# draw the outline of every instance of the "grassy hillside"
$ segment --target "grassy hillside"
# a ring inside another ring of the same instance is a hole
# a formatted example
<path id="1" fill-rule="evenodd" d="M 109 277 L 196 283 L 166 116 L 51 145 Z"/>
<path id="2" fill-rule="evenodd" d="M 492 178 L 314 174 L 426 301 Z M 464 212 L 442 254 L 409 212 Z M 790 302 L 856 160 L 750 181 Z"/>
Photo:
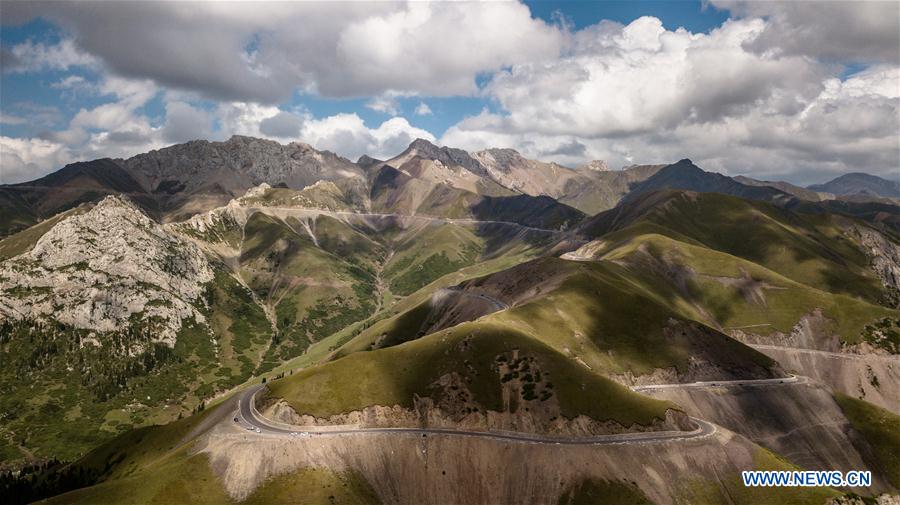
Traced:
<path id="1" fill-rule="evenodd" d="M 393 309 L 408 304 L 403 298 L 430 283 L 459 279 L 516 264 L 547 246 L 551 236 L 506 225 L 486 225 L 335 217 L 300 211 L 295 214 L 254 212 L 247 216 L 240 211 L 221 210 L 188 223 L 167 225 L 166 230 L 188 237 L 203 248 L 215 269 L 215 279 L 206 286 L 205 324 L 187 321 L 174 349 L 156 344 L 137 356 L 115 351 L 148 339 L 152 328 L 137 327 L 135 331 L 95 334 L 67 326 L 27 321 L 6 326 L 0 342 L 0 357 L 7 366 L 0 370 L 0 408 L 4 421 L 0 431 L 0 461 L 9 462 L 48 457 L 69 460 L 126 429 L 171 420 L 194 409 L 201 401 L 243 382 L 255 375 L 294 361 L 314 343 L 328 340 L 325 351 L 340 345 L 375 318 L 388 317 Z M 78 208 L 0 241 L 0 253 L 12 256 L 30 248 L 44 232 L 65 218 L 82 212 Z M 261 193 L 276 200 L 256 203 L 278 203 L 278 198 L 294 199 L 298 192 L 278 189 Z M 336 188 L 329 183 L 304 190 L 303 195 L 319 192 L 329 195 Z M 80 345 L 95 338 L 103 347 Z"/>
<path id="2" fill-rule="evenodd" d="M 105 440 L 136 426 L 170 421 L 194 408 L 204 399 L 247 380 L 255 369 L 261 352 L 268 343 L 269 327 L 262 310 L 252 302 L 249 292 L 220 270 L 208 289 L 209 308 L 205 315 L 212 328 L 190 321 L 183 328 L 173 349 L 157 343 L 141 354 L 133 357 L 116 351 L 122 343 L 147 340 L 147 335 L 139 329 L 109 333 L 90 332 L 61 325 L 49 326 L 30 322 L 16 323 L 4 322 L 0 335 L 0 354 L 6 366 L 0 368 L 0 411 L 5 415 L 0 435 L 14 446 L 21 445 L 34 456 L 71 460 Z M 96 339 L 102 346 L 81 345 L 89 339 Z M 12 452 L 7 459 L 14 460 L 27 455 Z"/>
<path id="3" fill-rule="evenodd" d="M 87 211 L 90 207 L 87 205 L 83 205 L 60 213 L 59 214 L 27 228 L 17 232 L 0 240 L 0 261 L 19 255 L 32 249 L 37 241 L 53 226 L 67 217 L 81 214 Z"/>
<path id="4" fill-rule="evenodd" d="M 284 399 L 299 413 L 323 417 L 358 410 L 372 405 L 412 407 L 415 396 L 433 398 L 436 404 L 452 404 L 460 401 L 460 394 L 465 404 L 479 411 L 515 412 L 519 404 L 535 401 L 537 405 L 553 396 L 558 401 L 561 415 L 570 418 L 583 414 L 598 420 L 614 420 L 625 426 L 636 424 L 645 425 L 663 417 L 670 404 L 640 396 L 620 385 L 594 373 L 532 337 L 502 324 L 485 322 L 464 324 L 397 346 L 364 353 L 355 353 L 335 361 L 305 370 L 270 384 L 271 395 Z M 504 384 L 520 376 L 524 382 L 519 396 L 512 398 L 510 404 L 504 404 Z M 453 374 L 460 378 L 463 390 L 439 387 L 440 380 Z M 518 372 L 501 372 L 514 363 Z"/>
<path id="5" fill-rule="evenodd" d="M 644 375 L 658 368 L 673 368 L 683 375 L 691 373 L 693 361 L 721 367 L 722 372 L 742 376 L 768 376 L 773 362 L 761 354 L 712 329 L 692 320 L 679 302 L 674 288 L 663 285 L 648 285 L 625 268 L 612 262 L 573 262 L 552 258 L 545 258 L 517 265 L 511 269 L 467 282 L 464 288 L 479 292 L 485 292 L 513 304 L 512 308 L 486 316 L 483 320 L 526 334 L 570 358 L 580 360 L 592 370 L 602 373 Z M 421 337 L 419 329 L 430 308 L 426 300 L 395 316 L 380 322 L 363 332 L 341 350 L 341 354 L 370 349 L 378 342 L 379 348 Z M 521 293 L 535 293 L 522 299 Z"/>
<path id="6" fill-rule="evenodd" d="M 597 504 L 618 505 L 652 505 L 651 501 L 636 487 L 632 483 L 591 479 L 584 479 L 565 490 L 558 500 L 558 505 L 593 505 Z"/>
<path id="7" fill-rule="evenodd" d="M 302 353 L 310 344 L 372 313 L 375 305 L 371 296 L 375 289 L 374 265 L 384 253 L 384 248 L 332 218 L 322 216 L 311 225 L 316 227 L 315 235 L 307 234 L 304 225 L 294 218 L 283 220 L 257 212 L 251 216 L 245 226 L 240 258 L 240 274 L 247 284 L 274 314 L 278 332 L 273 337 L 262 368 L 273 366 L 279 362 Z M 320 233 L 323 241 L 316 244 Z"/>
<path id="8" fill-rule="evenodd" d="M 39 222 L 40 218 L 35 211 L 31 209 L 27 202 L 18 191 L 4 187 L 0 187 L 0 206 L 3 210 L 2 216 L 0 216 L 0 237 L 4 237 L 16 233 L 33 225 Z"/>
<path id="9" fill-rule="evenodd" d="M 485 247 L 485 241 L 470 227 L 441 223 L 433 223 L 414 228 L 406 232 L 401 232 L 393 242 L 393 254 L 385 265 L 384 274 L 388 280 L 391 291 L 401 296 L 408 295 L 434 280 L 449 273 L 471 265 L 480 259 Z"/>
<path id="10" fill-rule="evenodd" d="M 32 490 L 54 494 L 75 487 L 79 488 L 51 498 L 46 503 L 86 504 L 101 503 L 158 504 L 188 503 L 197 504 L 214 504 L 233 503 L 214 474 L 205 455 L 192 453 L 195 435 L 226 414 L 230 408 L 230 403 L 223 410 L 211 409 L 168 424 L 143 428 L 127 432 L 102 445 L 71 464 L 58 465 L 35 475 L 30 490 L 15 486 L 12 482 L 0 479 L 0 485 L 11 486 L 2 490 L 11 503 L 19 503 Z M 379 503 L 369 484 L 353 472 L 335 472 L 322 468 L 303 468 L 291 473 L 282 475 L 265 482 L 241 504 L 272 503 L 327 504 L 334 503 Z"/>
<path id="11" fill-rule="evenodd" d="M 735 256 L 652 233 L 640 235 L 622 242 L 623 234 L 616 234 L 615 244 L 596 250 L 597 258 L 622 264 L 648 288 L 667 295 L 683 314 L 723 329 L 741 329 L 746 332 L 765 335 L 777 332 L 788 334 L 805 317 L 819 310 L 828 321 L 827 327 L 815 330 L 823 348 L 829 335 L 835 335 L 840 341 L 850 344 L 866 341 L 887 348 L 892 342 L 879 342 L 867 327 L 885 318 L 894 319 L 900 317 L 900 312 L 843 294 L 834 294 L 807 286 L 757 264 Z"/>
<path id="12" fill-rule="evenodd" d="M 740 474 L 720 475 L 719 481 L 713 482 L 689 478 L 680 482 L 682 489 L 678 503 L 699 503 L 711 505 L 745 505 L 768 504 L 791 505 L 819 505 L 825 503 L 830 499 L 841 497 L 843 494 L 832 488 L 816 487 L 745 487 Z M 757 447 L 753 455 L 753 467 L 747 470 L 774 471 L 797 471 L 801 469 L 783 458 L 761 447 Z"/>
<path id="13" fill-rule="evenodd" d="M 865 401 L 840 394 L 836 394 L 835 399 L 852 425 L 854 429 L 862 435 L 871 448 L 879 466 L 884 472 L 895 487 L 900 488 L 900 416 Z"/>
<path id="14" fill-rule="evenodd" d="M 594 217 L 580 228 L 580 232 L 592 238 L 601 237 L 611 243 L 651 232 L 739 257 L 765 267 L 795 281 L 823 291 L 849 295 L 877 303 L 885 297 L 885 291 L 878 278 L 869 269 L 869 260 L 860 246 L 849 239 L 842 227 L 843 218 L 839 216 L 797 214 L 764 202 L 751 201 L 715 193 L 692 193 L 677 191 L 666 191 L 648 194 Z"/>

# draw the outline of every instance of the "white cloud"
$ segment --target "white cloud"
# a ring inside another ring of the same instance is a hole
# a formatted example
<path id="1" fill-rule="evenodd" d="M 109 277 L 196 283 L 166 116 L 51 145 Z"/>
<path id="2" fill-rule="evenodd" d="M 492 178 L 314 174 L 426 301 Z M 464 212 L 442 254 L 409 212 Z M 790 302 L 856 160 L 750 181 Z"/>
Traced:
<path id="1" fill-rule="evenodd" d="M 763 22 L 729 22 L 709 35 L 697 35 L 681 30 L 674 32 L 665 30 L 657 18 L 643 17 L 626 26 L 606 23 L 578 32 L 572 52 L 556 61 L 518 65 L 498 74 L 486 89 L 508 113 L 503 118 L 506 130 L 552 134 L 575 134 L 586 137 L 631 134 L 672 127 L 686 121 L 709 121 L 755 106 L 774 97 L 783 97 L 781 101 L 769 103 L 780 108 L 799 107 L 797 100 L 817 93 L 822 75 L 818 66 L 801 58 L 765 59 L 743 49 L 741 44 L 759 34 Z"/>
<path id="2" fill-rule="evenodd" d="M 199 92 L 215 100 L 273 103 L 287 99 L 297 89 L 327 96 L 374 96 L 393 90 L 406 94 L 443 95 L 475 93 L 477 75 L 520 62 L 556 56 L 563 44 L 564 34 L 540 20 L 533 19 L 527 6 L 511 2 L 475 4 L 466 3 L 308 2 L 210 2 L 186 3 L 106 2 L 100 9 L 88 4 L 33 1 L 4 5 L 4 16 L 18 23 L 39 15 L 59 25 L 72 35 L 64 47 L 72 57 L 84 51 L 97 58 L 117 74 L 136 79 L 153 79 L 158 85 Z M 56 61 L 64 58 L 29 56 L 30 60 Z M 30 45 L 19 52 L 42 52 Z"/>
<path id="3" fill-rule="evenodd" d="M 748 48 L 757 51 L 778 54 L 805 55 L 832 61 L 880 62 L 900 65 L 900 4 L 894 1 L 830 1 L 826 2 L 786 1 L 710 0 L 717 7 L 727 9 L 739 16 L 766 18 L 767 22 L 765 28 L 758 38 L 748 44 Z"/>
<path id="4" fill-rule="evenodd" d="M 3 72 L 34 72 L 44 70 L 67 70 L 71 67 L 80 66 L 95 66 L 97 62 L 96 58 L 78 48 L 71 39 L 64 39 L 58 43 L 50 45 L 43 43 L 37 43 L 29 40 L 12 46 L 3 57 Z"/>
<path id="5" fill-rule="evenodd" d="M 35 174 L 42 175 L 62 166 L 66 160 L 69 160 L 71 155 L 63 144 L 47 140 L 14 138 L 4 136 L 0 136 L 0 184 L 5 184 L 23 182 L 35 178 Z"/>
<path id="6" fill-rule="evenodd" d="M 522 62 L 555 57 L 564 44 L 564 34 L 557 29 L 531 17 L 528 7 L 519 3 L 503 2 L 473 4 L 448 2 L 442 3 L 410 2 L 401 10 L 353 21 L 341 31 L 337 46 L 337 61 L 340 72 L 324 74 L 319 81 L 323 87 L 337 90 L 339 94 L 361 94 L 373 89 L 388 89 L 432 95 L 472 94 L 476 92 L 475 76 L 479 73 Z"/>
<path id="7" fill-rule="evenodd" d="M 404 118 L 396 117 L 383 122 L 379 127 L 373 129 L 367 128 L 361 118 L 355 114 L 340 114 L 321 119 L 307 121 L 302 129 L 301 138 L 318 149 L 326 149 L 354 160 L 364 154 L 383 159 L 399 153 L 417 138 L 424 138 L 433 142 L 436 138 L 427 131 L 414 127 Z"/>
<path id="8" fill-rule="evenodd" d="M 180 143 L 198 139 L 207 139 L 211 137 L 213 129 L 213 116 L 208 112 L 183 101 L 173 101 L 166 104 L 166 122 L 161 132 L 163 140 L 167 143 Z"/>
<path id="9" fill-rule="evenodd" d="M 219 122 L 220 137 L 234 134 L 259 137 L 280 139 L 266 134 L 260 129 L 262 123 L 279 115 L 282 111 L 276 107 L 244 102 L 232 102 L 228 103 L 220 103 L 217 108 L 216 115 Z"/>
<path id="10" fill-rule="evenodd" d="M 366 103 L 366 107 L 372 110 L 395 116 L 399 113 L 398 95 L 392 92 L 388 92 L 383 94 L 373 97 Z"/>
<path id="11" fill-rule="evenodd" d="M 322 118 L 313 118 L 308 112 L 280 110 L 274 107 L 251 103 L 235 102 L 220 104 L 212 111 L 183 100 L 186 96 L 166 93 L 164 122 L 157 127 L 140 112 L 140 107 L 156 94 L 155 88 L 136 82 L 122 80 L 103 83 L 100 87 L 113 93 L 115 100 L 77 113 L 65 130 L 51 133 L 45 138 L 16 138 L 2 137 L 2 183 L 19 182 L 38 178 L 71 162 L 106 157 L 127 157 L 171 144 L 199 138 L 222 140 L 236 134 L 267 138 L 284 143 L 299 141 L 306 142 L 321 150 L 329 150 L 354 160 L 363 154 L 388 157 L 401 151 L 413 140 L 419 137 L 434 141 L 434 136 L 425 130 L 414 127 L 404 118 L 398 117 L 387 120 L 375 128 L 368 128 L 357 114 L 339 114 Z M 4 122 L 17 119 L 4 116 Z"/>
<path id="12" fill-rule="evenodd" d="M 666 31 L 655 18 L 641 18 L 626 26 L 605 22 L 575 33 L 570 51 L 555 61 L 517 65 L 495 77 L 485 91 L 501 105 L 500 113 L 483 112 L 449 128 L 440 142 L 472 149 L 494 146 L 516 147 L 528 155 L 574 165 L 590 159 L 605 159 L 613 166 L 641 162 L 671 162 L 687 156 L 709 169 L 762 176 L 822 179 L 815 173 L 857 170 L 890 175 L 900 166 L 898 111 L 898 66 L 876 66 L 843 81 L 831 76 L 835 69 L 804 56 L 763 54 L 748 49 L 767 28 L 761 19 L 730 21 L 708 34 L 694 34 L 684 30 Z"/>
<path id="13" fill-rule="evenodd" d="M 386 158 L 402 150 L 414 137 L 434 138 L 400 116 L 370 129 L 355 113 L 316 118 L 307 111 L 283 106 L 299 90 L 308 95 L 366 98 L 368 108 L 399 116 L 401 97 L 422 99 L 412 112 L 416 117 L 432 114 L 425 96 L 482 96 L 495 109 L 467 118 L 447 130 L 440 143 L 465 148 L 516 147 L 529 156 L 572 165 L 600 157 L 614 166 L 637 162 L 665 162 L 688 156 L 707 168 L 759 176 L 823 179 L 815 173 L 860 170 L 891 175 L 900 165 L 900 103 L 900 19 L 897 4 L 713 1 L 739 16 L 707 34 L 666 30 L 658 19 L 645 16 L 625 26 L 607 20 L 574 32 L 566 21 L 553 26 L 531 17 L 528 7 L 520 3 L 244 2 L 108 2 L 100 10 L 81 3 L 15 2 L 3 5 L 4 23 L 21 23 L 40 15 L 61 27 L 65 37 L 57 44 L 28 42 L 2 48 L 3 71 L 21 72 L 91 67 L 91 72 L 68 76 L 48 86 L 73 96 L 84 89 L 108 102 L 80 109 L 65 127 L 59 110 L 39 110 L 37 104 L 12 104 L 0 117 L 4 125 L 27 123 L 35 138 L 4 142 L 4 171 L 55 170 L 62 161 L 131 154 L 196 137 L 222 139 L 237 133 L 287 142 L 301 140 L 352 158 L 364 153 Z M 877 62 L 843 81 L 836 62 Z M 162 96 L 165 116 L 148 118 L 147 105 Z M 490 77 L 480 90 L 476 76 Z"/>
<path id="14" fill-rule="evenodd" d="M 428 115 L 432 115 L 433 113 L 430 107 L 424 102 L 420 102 L 415 109 L 414 113 L 421 116 Z"/>
<path id="15" fill-rule="evenodd" d="M 261 133 L 269 137 L 287 139 L 297 139 L 306 117 L 290 112 L 284 111 L 280 111 L 275 116 L 269 117 L 261 121 L 259 129 Z"/>
<path id="16" fill-rule="evenodd" d="M 50 87 L 56 89 L 70 89 L 83 87 L 88 85 L 88 84 L 85 78 L 79 75 L 70 75 L 57 82 L 51 84 Z"/>

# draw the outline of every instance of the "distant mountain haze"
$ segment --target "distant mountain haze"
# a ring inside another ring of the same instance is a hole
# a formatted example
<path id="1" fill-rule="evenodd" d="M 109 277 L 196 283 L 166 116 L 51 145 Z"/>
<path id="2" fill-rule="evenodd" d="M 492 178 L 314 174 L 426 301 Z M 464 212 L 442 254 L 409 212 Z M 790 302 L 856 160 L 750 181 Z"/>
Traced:
<path id="1" fill-rule="evenodd" d="M 900 167 L 897 168 L 897 177 L 893 180 L 889 180 L 876 176 L 864 173 L 851 173 L 840 176 L 825 183 L 808 186 L 808 189 L 816 191 L 822 191 L 844 196 L 855 195 L 874 195 L 889 198 L 900 198 Z"/>

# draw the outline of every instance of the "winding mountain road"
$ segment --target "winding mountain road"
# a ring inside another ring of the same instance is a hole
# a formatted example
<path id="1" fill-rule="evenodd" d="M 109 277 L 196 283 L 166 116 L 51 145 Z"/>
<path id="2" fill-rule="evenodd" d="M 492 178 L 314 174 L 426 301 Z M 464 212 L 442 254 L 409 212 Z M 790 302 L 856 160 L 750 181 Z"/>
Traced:
<path id="1" fill-rule="evenodd" d="M 659 384 L 653 385 L 635 386 L 630 389 L 637 392 L 670 389 L 696 389 L 714 387 L 744 387 L 765 386 L 797 384 L 804 384 L 809 382 L 809 378 L 795 375 L 783 378 L 761 379 L 730 380 L 726 381 L 700 381 L 689 383 Z"/>
<path id="2" fill-rule="evenodd" d="M 237 415 L 238 423 L 247 428 L 253 428 L 251 433 L 259 435 L 289 437 L 294 433 L 304 433 L 312 437 L 356 435 L 363 434 L 389 434 L 426 437 L 431 435 L 473 437 L 510 442 L 555 445 L 598 445 L 643 444 L 690 440 L 708 437 L 716 433 L 716 426 L 704 420 L 691 418 L 697 427 L 691 431 L 665 431 L 616 434 L 574 438 L 566 438 L 519 432 L 473 431 L 438 428 L 343 428 L 291 426 L 273 422 L 263 417 L 255 407 L 254 399 L 256 394 L 266 386 L 260 384 L 245 391 L 240 398 Z"/>
<path id="3" fill-rule="evenodd" d="M 804 354 L 820 356 L 837 359 L 856 360 L 882 360 L 894 363 L 900 363 L 900 359 L 897 355 L 887 354 L 871 354 L 873 353 L 864 354 L 832 352 L 813 349 L 802 348 L 759 344 L 747 344 L 754 349 L 764 351 L 764 350 L 783 351 L 800 354 Z"/>

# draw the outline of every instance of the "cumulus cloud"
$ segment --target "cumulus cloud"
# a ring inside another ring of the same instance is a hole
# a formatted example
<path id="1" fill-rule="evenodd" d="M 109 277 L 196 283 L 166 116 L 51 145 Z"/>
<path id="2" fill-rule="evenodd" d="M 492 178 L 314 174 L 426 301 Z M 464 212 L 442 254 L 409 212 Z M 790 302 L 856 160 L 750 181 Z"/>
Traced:
<path id="1" fill-rule="evenodd" d="M 743 0 L 712 0 L 717 7 L 729 9 L 734 17 L 706 34 L 666 29 L 658 18 L 642 17 L 626 25 L 605 21 L 577 30 L 563 16 L 553 25 L 532 17 L 528 7 L 519 3 L 245 2 L 104 2 L 102 8 L 79 2 L 7 2 L 2 5 L 4 24 L 20 24 L 39 16 L 58 26 L 63 36 L 55 43 L 28 41 L 0 48 L 3 73 L 70 70 L 46 85 L 71 99 L 84 92 L 95 98 L 65 119 L 58 109 L 41 111 L 38 104 L 4 104 L 0 124 L 32 138 L 4 140 L 4 180 L 10 173 L 40 175 L 67 162 L 106 156 L 128 156 L 171 143 L 202 137 L 218 141 L 236 133 L 287 142 L 300 140 L 351 158 L 364 154 L 385 158 L 398 153 L 415 137 L 435 138 L 401 116 L 400 97 L 421 99 L 411 113 L 418 117 L 432 114 L 426 97 L 463 95 L 482 98 L 492 107 L 447 129 L 440 143 L 464 148 L 515 147 L 530 157 L 577 165 L 591 159 L 606 159 L 611 166 L 692 158 L 706 168 L 767 178 L 818 181 L 833 173 L 854 170 L 893 175 L 900 164 L 900 85 L 900 14 L 896 3 L 747 2 Z M 316 118 L 292 100 L 310 95 L 365 98 L 367 107 L 396 117 L 370 128 L 355 113 Z M 147 116 L 159 101 L 165 106 L 160 118 Z M 864 70 L 844 77 L 849 62 Z"/>
<path id="2" fill-rule="evenodd" d="M 375 111 L 385 113 L 394 116 L 399 113 L 399 109 L 398 96 L 394 93 L 389 92 L 372 98 L 364 105 L 368 108 Z"/>
<path id="3" fill-rule="evenodd" d="M 32 129 L 38 129 L 42 130 L 52 128 L 62 123 L 64 119 L 62 112 L 56 106 L 41 104 L 29 101 L 11 103 L 8 109 L 10 113 L 3 112 L 0 116 L 4 118 L 0 123 L 11 125 L 24 125 Z"/>
<path id="4" fill-rule="evenodd" d="M 374 129 L 367 128 L 361 118 L 355 114 L 339 114 L 327 118 L 307 121 L 302 129 L 301 138 L 319 149 L 327 149 L 354 160 L 365 153 L 376 158 L 387 158 L 400 152 L 417 138 L 424 138 L 433 142 L 436 138 L 428 131 L 414 127 L 404 118 L 396 117 L 386 121 Z"/>
<path id="5" fill-rule="evenodd" d="M 423 116 L 428 115 L 432 115 L 433 113 L 430 107 L 424 102 L 420 102 L 415 109 L 414 112 L 417 115 Z"/>
<path id="6" fill-rule="evenodd" d="M 815 63 L 801 58 L 766 59 L 744 50 L 742 44 L 758 35 L 764 26 L 762 21 L 730 22 L 708 35 L 696 35 L 683 30 L 666 31 L 657 18 L 643 17 L 626 26 L 605 23 L 579 32 L 569 55 L 551 62 L 522 64 L 498 74 L 486 89 L 508 113 L 502 120 L 508 130 L 588 136 L 609 136 L 647 132 L 674 126 L 685 121 L 708 121 L 739 112 L 774 98 L 769 104 L 780 109 L 800 107 L 800 99 L 817 94 L 823 73 Z"/>
<path id="7" fill-rule="evenodd" d="M 72 35 L 62 47 L 91 54 L 119 75 L 137 79 L 151 79 L 163 86 L 196 91 L 216 100 L 273 103 L 286 99 L 297 89 L 327 96 L 374 96 L 393 90 L 404 93 L 430 95 L 471 94 L 477 90 L 476 75 L 509 65 L 556 55 L 565 37 L 557 29 L 531 17 L 528 7 L 517 3 L 493 3 L 476 6 L 463 3 L 428 3 L 206 2 L 105 2 L 100 9 L 90 4 L 34 1 L 4 4 L 4 16 L 17 23 L 38 16 L 55 22 Z M 13 56 L 31 66 L 50 58 L 39 55 L 41 46 L 26 46 Z"/>
<path id="8" fill-rule="evenodd" d="M 35 178 L 36 174 L 42 175 L 48 172 L 51 167 L 58 167 L 72 156 L 64 144 L 41 139 L 28 139 L 0 136 L 0 184 L 23 182 Z"/>
<path id="9" fill-rule="evenodd" d="M 435 137 L 425 130 L 412 126 L 405 118 L 395 117 L 370 129 L 357 114 L 339 114 L 317 119 L 305 111 L 291 112 L 255 103 L 233 102 L 219 104 L 212 110 L 183 100 L 187 96 L 176 94 L 165 94 L 165 120 L 157 126 L 141 112 L 142 106 L 159 91 L 146 81 L 118 80 L 107 81 L 99 86 L 115 100 L 77 112 L 66 129 L 31 138 L 2 137 L 2 183 L 20 182 L 34 179 L 60 168 L 67 163 L 104 157 L 127 157 L 171 144 L 200 138 L 222 140 L 236 134 L 266 138 L 284 143 L 304 141 L 321 150 L 329 150 L 354 160 L 363 154 L 387 157 L 402 151 L 412 140 L 419 137 L 434 141 Z M 19 124 L 18 117 L 3 115 L 2 123 Z"/>
<path id="10" fill-rule="evenodd" d="M 263 119 L 260 123 L 260 132 L 266 136 L 280 138 L 297 138 L 304 123 L 304 118 L 294 113 L 281 111 L 274 116 Z"/>
<path id="11" fill-rule="evenodd" d="M 888 1 L 843 1 L 821 2 L 786 1 L 711 0 L 714 6 L 726 9 L 739 16 L 765 18 L 767 22 L 760 36 L 748 44 L 748 48 L 756 51 L 795 55 L 805 55 L 827 60 L 840 61 L 875 62 L 900 64 L 900 3 Z"/>
<path id="12" fill-rule="evenodd" d="M 91 55 L 79 49 L 71 39 L 66 39 L 54 44 L 38 43 L 29 40 L 15 45 L 10 49 L 4 49 L 4 54 L 1 60 L 3 72 L 34 72 L 44 70 L 67 70 L 71 67 L 78 66 L 93 66 L 97 64 L 97 60 Z"/>
<path id="13" fill-rule="evenodd" d="M 174 101 L 166 104 L 166 122 L 161 132 L 163 140 L 168 143 L 179 143 L 199 139 L 207 139 L 212 135 L 213 125 L 213 116 L 208 112 L 183 101 Z"/>
<path id="14" fill-rule="evenodd" d="M 57 82 L 50 84 L 51 88 L 58 89 L 70 89 L 88 86 L 87 80 L 83 76 L 77 75 L 70 75 Z"/>
<path id="15" fill-rule="evenodd" d="M 604 22 L 576 33 L 570 51 L 555 61 L 517 65 L 497 75 L 485 90 L 502 107 L 499 113 L 482 112 L 451 127 L 442 137 L 441 143 L 474 149 L 498 145 L 515 147 L 530 155 L 572 165 L 591 159 L 606 159 L 612 166 L 643 162 L 664 162 L 689 157 L 711 169 L 728 172 L 819 180 L 818 172 L 860 170 L 888 174 L 900 165 L 897 86 L 898 66 L 876 66 L 843 81 L 832 76 L 833 68 L 807 57 L 788 54 L 764 54 L 749 49 L 768 27 L 763 19 L 731 20 L 707 34 L 665 30 L 656 18 L 640 18 L 626 26 Z"/>

